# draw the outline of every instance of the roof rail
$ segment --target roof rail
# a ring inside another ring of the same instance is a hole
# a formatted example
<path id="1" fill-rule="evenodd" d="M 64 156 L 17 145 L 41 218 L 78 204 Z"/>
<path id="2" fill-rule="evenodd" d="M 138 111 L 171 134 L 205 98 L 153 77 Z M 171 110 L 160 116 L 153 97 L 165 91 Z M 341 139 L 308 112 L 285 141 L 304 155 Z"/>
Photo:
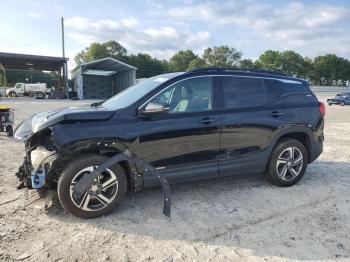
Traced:
<path id="1" fill-rule="evenodd" d="M 208 67 L 210 68 L 201 68 L 192 70 L 187 72 L 188 73 L 210 72 L 245 72 L 260 73 L 276 75 L 289 76 L 286 74 L 278 71 L 266 70 L 253 69 L 235 68 L 212 68 Z"/>

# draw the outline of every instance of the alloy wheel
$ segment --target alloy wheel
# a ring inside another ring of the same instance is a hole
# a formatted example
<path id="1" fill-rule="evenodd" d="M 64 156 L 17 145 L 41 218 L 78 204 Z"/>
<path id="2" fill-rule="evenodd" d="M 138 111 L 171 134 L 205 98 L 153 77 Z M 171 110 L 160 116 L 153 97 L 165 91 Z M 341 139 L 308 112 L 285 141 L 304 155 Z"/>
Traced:
<path id="1" fill-rule="evenodd" d="M 294 179 L 299 176 L 302 170 L 303 166 L 304 158 L 303 160 L 303 155 L 300 150 L 296 147 L 289 147 L 285 149 L 284 149 L 277 159 L 276 165 L 277 173 L 280 178 L 285 181 L 289 181 Z"/>
<path id="2" fill-rule="evenodd" d="M 94 171 L 98 166 L 90 166 L 83 169 L 76 174 L 73 179 L 70 186 L 70 195 L 71 199 L 76 206 L 81 209 L 85 211 L 97 211 L 102 209 L 106 207 L 113 202 L 117 194 L 118 190 L 118 181 L 116 176 L 112 170 L 108 169 L 95 179 L 92 185 L 86 193 L 80 198 L 74 197 L 73 191 L 75 184 L 85 175 Z"/>

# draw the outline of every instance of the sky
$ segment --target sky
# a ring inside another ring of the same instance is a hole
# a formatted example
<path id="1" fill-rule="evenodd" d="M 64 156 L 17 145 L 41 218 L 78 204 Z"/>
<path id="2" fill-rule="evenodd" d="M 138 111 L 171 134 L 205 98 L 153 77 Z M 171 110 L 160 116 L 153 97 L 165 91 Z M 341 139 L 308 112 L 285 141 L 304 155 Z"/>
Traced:
<path id="1" fill-rule="evenodd" d="M 138 0 L 103 0 L 86 1 L 76 0 L 29 0 L 0 0 L 0 52 L 10 52 L 57 56 L 62 56 L 60 16 L 65 18 L 65 27 L 66 56 L 70 58 L 69 70 L 74 69 L 74 55 L 92 42 L 100 42 L 115 40 L 122 44 L 131 53 L 145 52 L 155 57 L 169 59 L 177 50 L 190 49 L 200 55 L 207 46 L 229 45 L 243 52 L 243 58 L 257 59 L 261 53 L 268 49 L 277 50 L 293 50 L 312 59 L 316 56 L 331 53 L 350 59 L 350 0 L 335 0 L 331 1 L 315 0 L 306 1 L 248 0 L 243 1 L 229 0 L 214 1 L 174 0 L 170 1 Z"/>

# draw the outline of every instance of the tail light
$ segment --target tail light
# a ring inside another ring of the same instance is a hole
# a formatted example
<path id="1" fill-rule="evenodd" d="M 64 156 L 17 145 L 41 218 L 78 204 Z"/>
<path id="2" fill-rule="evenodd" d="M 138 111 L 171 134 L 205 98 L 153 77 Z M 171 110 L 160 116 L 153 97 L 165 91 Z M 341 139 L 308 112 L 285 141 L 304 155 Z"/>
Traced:
<path id="1" fill-rule="evenodd" d="M 324 103 L 320 102 L 319 103 L 319 110 L 322 117 L 324 117 L 326 112 L 326 109 Z"/>

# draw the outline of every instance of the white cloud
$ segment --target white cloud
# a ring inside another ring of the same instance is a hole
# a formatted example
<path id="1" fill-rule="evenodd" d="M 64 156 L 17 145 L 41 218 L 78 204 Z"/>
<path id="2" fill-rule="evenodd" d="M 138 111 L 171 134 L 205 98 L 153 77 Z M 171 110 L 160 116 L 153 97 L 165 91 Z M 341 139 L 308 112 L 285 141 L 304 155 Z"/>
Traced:
<path id="1" fill-rule="evenodd" d="M 125 27 L 129 28 L 133 28 L 139 24 L 138 20 L 133 17 L 127 17 L 129 18 L 125 18 L 121 20 L 121 22 Z"/>
<path id="2" fill-rule="evenodd" d="M 343 34 L 349 34 L 350 20 L 350 8 L 320 4 L 307 5 L 300 2 L 285 3 L 281 5 L 273 6 L 262 2 L 252 1 L 225 1 L 215 2 L 209 1 L 209 2 L 179 6 L 160 10 L 159 15 L 183 21 L 194 22 L 204 22 L 213 27 L 227 30 L 228 32 L 238 30 L 245 31 L 240 35 L 245 39 L 250 38 L 255 40 L 255 45 L 261 42 L 267 45 L 272 49 L 278 49 L 299 48 L 300 52 L 313 56 L 333 51 L 338 54 L 350 57 L 350 44 Z M 338 44 L 338 47 L 331 45 L 332 41 Z M 317 48 L 312 47 L 317 44 Z M 323 44 L 328 42 L 330 45 Z"/>
<path id="3" fill-rule="evenodd" d="M 109 40 L 115 40 L 122 44 L 130 53 L 145 52 L 160 58 L 168 58 L 181 49 L 202 50 L 204 46 L 208 46 L 211 39 L 210 33 L 206 31 L 190 32 L 192 31 L 183 28 L 180 30 L 172 26 L 148 27 L 142 28 L 137 19 L 130 17 L 116 21 L 118 20 L 103 19 L 94 21 L 83 17 L 74 17 L 66 20 L 67 36 L 73 39 L 77 42 L 85 46 L 89 45 L 92 42 L 101 42 Z"/>
<path id="4" fill-rule="evenodd" d="M 44 16 L 44 14 L 36 12 L 29 12 L 28 15 L 28 17 L 35 19 L 43 18 Z"/>
<path id="5" fill-rule="evenodd" d="M 84 47 L 95 41 L 100 42 L 112 39 L 121 43 L 130 53 L 145 52 L 160 58 L 168 58 L 181 49 L 191 49 L 198 53 L 208 46 L 226 44 L 237 48 L 244 52 L 250 52 L 255 56 L 267 49 L 283 50 L 292 49 L 304 55 L 312 57 L 323 54 L 332 52 L 350 59 L 349 31 L 350 27 L 350 7 L 345 7 L 315 3 L 311 4 L 304 2 L 280 2 L 274 5 L 266 2 L 254 0 L 238 1 L 232 0 L 198 2 L 189 0 L 166 5 L 153 0 L 147 0 L 148 8 L 144 10 L 140 20 L 130 16 L 119 19 L 99 19 L 95 20 L 85 17 L 73 17 L 66 20 L 67 30 L 67 36 Z"/>

